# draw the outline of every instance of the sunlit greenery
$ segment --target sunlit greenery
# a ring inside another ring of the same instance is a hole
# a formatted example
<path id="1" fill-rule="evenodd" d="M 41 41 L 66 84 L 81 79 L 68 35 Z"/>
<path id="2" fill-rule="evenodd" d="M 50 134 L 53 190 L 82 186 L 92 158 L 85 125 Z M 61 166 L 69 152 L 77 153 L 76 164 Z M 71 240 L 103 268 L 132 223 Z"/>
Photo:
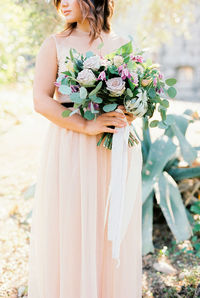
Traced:
<path id="1" fill-rule="evenodd" d="M 50 34 L 60 30 L 63 26 L 63 22 L 58 15 L 55 8 L 53 7 L 52 2 L 48 3 L 44 0 L 9 0 L 1 2 L 0 21 L 0 83 L 21 82 L 27 82 L 32 80 L 33 74 L 33 68 L 36 54 L 44 38 Z M 117 0 L 115 3 L 115 10 L 114 21 L 120 17 L 122 10 L 124 21 L 131 6 L 133 9 L 134 15 L 132 19 L 137 16 L 137 27 L 133 29 L 141 40 L 145 39 L 147 43 L 154 40 L 158 43 L 167 41 L 173 30 L 180 32 L 186 32 L 188 24 L 192 19 L 192 15 L 195 1 L 185 0 L 179 0 L 175 1 L 167 0 L 163 1 L 157 0 Z M 130 20 L 130 27 L 132 25 Z"/>

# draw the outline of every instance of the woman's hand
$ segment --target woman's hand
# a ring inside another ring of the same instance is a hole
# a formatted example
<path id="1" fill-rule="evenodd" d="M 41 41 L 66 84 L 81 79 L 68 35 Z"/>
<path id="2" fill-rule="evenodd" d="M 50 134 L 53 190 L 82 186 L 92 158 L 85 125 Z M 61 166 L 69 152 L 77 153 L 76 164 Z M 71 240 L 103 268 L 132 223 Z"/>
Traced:
<path id="1" fill-rule="evenodd" d="M 105 132 L 116 133 L 117 131 L 116 127 L 123 127 L 127 125 L 126 121 L 125 120 L 125 115 L 121 113 L 113 111 L 105 113 L 104 113 L 98 116 L 96 119 L 92 120 L 87 120 L 85 128 L 85 133 L 89 135 L 97 135 L 97 134 Z M 111 128 L 107 126 L 115 126 L 115 128 Z"/>
<path id="2" fill-rule="evenodd" d="M 117 108 L 121 109 L 125 115 L 127 120 L 129 124 L 129 126 L 132 122 L 132 121 L 136 119 L 138 117 L 135 116 L 131 113 L 127 112 L 124 106 L 125 105 L 119 105 Z"/>

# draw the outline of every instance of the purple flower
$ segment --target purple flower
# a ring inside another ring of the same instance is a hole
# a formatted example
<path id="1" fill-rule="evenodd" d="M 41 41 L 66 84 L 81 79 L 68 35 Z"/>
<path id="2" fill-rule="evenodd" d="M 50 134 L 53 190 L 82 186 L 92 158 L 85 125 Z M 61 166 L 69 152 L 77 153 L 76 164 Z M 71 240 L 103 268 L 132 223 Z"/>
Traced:
<path id="1" fill-rule="evenodd" d="M 138 55 L 134 56 L 135 55 L 130 55 L 131 59 L 136 62 L 141 63 L 143 63 L 144 59 L 142 56 Z"/>
<path id="2" fill-rule="evenodd" d="M 163 91 L 163 88 L 159 88 L 161 89 L 157 88 L 156 91 L 157 92 L 160 94 L 163 93 L 164 89 Z"/>
<path id="3" fill-rule="evenodd" d="M 163 79 L 163 75 L 159 72 L 159 79 Z"/>
<path id="4" fill-rule="evenodd" d="M 106 80 L 106 75 L 105 71 L 104 71 L 100 72 L 100 73 L 97 79 L 98 80 L 103 80 L 101 81 Z"/>
<path id="5" fill-rule="evenodd" d="M 78 92 L 79 90 L 79 86 L 75 85 L 71 85 L 70 87 L 71 87 L 72 92 Z"/>
<path id="6" fill-rule="evenodd" d="M 121 77 L 124 81 L 126 78 L 131 78 L 131 75 L 128 69 L 128 68 L 125 67 L 127 66 L 122 65 L 118 67 L 118 71 L 121 76 Z"/>
<path id="7" fill-rule="evenodd" d="M 99 108 L 99 104 L 95 103 L 92 103 L 94 108 L 94 110 L 98 110 Z M 89 102 L 88 107 L 90 111 L 91 109 L 91 102 Z"/>

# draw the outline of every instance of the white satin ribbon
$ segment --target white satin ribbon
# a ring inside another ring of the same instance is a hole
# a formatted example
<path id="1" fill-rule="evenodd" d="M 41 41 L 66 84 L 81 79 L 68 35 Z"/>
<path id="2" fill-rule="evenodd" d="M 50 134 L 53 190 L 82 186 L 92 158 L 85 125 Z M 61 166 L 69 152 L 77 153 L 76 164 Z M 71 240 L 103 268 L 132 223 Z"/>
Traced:
<path id="1" fill-rule="evenodd" d="M 124 228 L 126 230 L 128 226 L 127 222 L 123 222 L 124 218 L 129 221 L 130 219 L 130 214 L 128 214 L 128 219 L 126 219 L 126 214 L 125 216 L 123 212 L 128 213 L 127 210 L 128 203 L 131 209 L 132 209 L 134 198 L 130 198 L 129 194 L 129 201 L 127 201 L 125 207 L 126 184 L 127 180 L 128 158 L 128 144 L 129 134 L 131 127 L 128 123 L 126 117 L 125 119 L 127 123 L 126 127 L 119 128 L 117 133 L 113 134 L 112 144 L 111 167 L 111 176 L 108 195 L 107 199 L 105 215 L 104 220 L 104 228 L 106 224 L 108 206 L 110 202 L 108 218 L 108 240 L 112 240 L 112 257 L 117 260 L 117 269 L 120 264 L 120 246 L 122 238 L 122 234 L 125 234 Z M 136 181 L 132 181 L 133 185 L 133 191 L 137 191 L 138 178 Z M 140 165 L 136 170 L 138 177 L 138 173 L 140 173 Z M 123 111 L 119 109 L 115 111 L 123 113 Z M 137 144 L 134 144 L 133 149 L 135 145 L 137 148 Z M 140 152 L 137 150 L 138 154 Z M 137 158 L 138 156 L 134 156 Z M 139 172 L 137 172 L 138 168 Z"/>

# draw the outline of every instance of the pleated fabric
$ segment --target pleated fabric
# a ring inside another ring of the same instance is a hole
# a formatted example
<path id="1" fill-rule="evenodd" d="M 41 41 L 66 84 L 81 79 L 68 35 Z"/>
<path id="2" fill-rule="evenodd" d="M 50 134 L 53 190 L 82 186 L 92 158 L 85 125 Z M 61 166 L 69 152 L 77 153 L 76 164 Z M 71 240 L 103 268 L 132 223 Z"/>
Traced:
<path id="1" fill-rule="evenodd" d="M 130 222 L 121 244 L 120 255 L 120 266 L 116 269 L 116 262 L 112 258 L 112 243 L 107 238 L 107 222 L 104 230 L 104 219 L 111 172 L 111 151 L 97 145 L 100 135 L 90 136 L 59 127 L 54 122 L 49 122 L 43 143 L 37 177 L 33 207 L 30 242 L 28 298 L 142 298 L 142 220 L 141 176 L 142 160 L 141 145 L 137 145 L 137 153 L 139 157 L 135 170 L 139 173 L 138 186 L 137 190 L 132 191 L 130 182 L 134 177 L 135 173 L 132 166 L 128 171 L 127 186 L 126 192 L 128 196 L 133 196 L 134 204 Z M 129 165 L 134 159 L 135 151 L 129 148 L 128 153 Z"/>

